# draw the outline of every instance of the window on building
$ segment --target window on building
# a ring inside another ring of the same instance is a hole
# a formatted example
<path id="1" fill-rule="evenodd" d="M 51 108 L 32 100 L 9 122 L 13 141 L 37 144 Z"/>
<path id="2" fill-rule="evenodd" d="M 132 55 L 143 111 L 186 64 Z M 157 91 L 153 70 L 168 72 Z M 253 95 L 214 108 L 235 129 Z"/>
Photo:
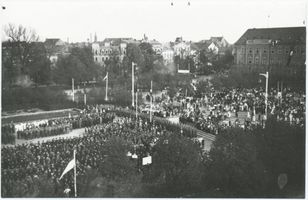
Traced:
<path id="1" fill-rule="evenodd" d="M 270 62 L 272 64 L 274 64 L 274 59 L 271 59 Z"/>
<path id="2" fill-rule="evenodd" d="M 300 54 L 300 47 L 295 47 L 295 53 L 296 53 Z"/>
<path id="3" fill-rule="evenodd" d="M 259 53 L 259 49 L 257 47 L 256 51 L 257 55 Z"/>
<path id="4" fill-rule="evenodd" d="M 267 53 L 267 51 L 268 50 L 264 49 L 263 53 Z"/>
<path id="5" fill-rule="evenodd" d="M 285 52 L 287 54 L 289 54 L 290 50 L 289 46 L 288 48 L 287 46 Z"/>
<path id="6" fill-rule="evenodd" d="M 102 56 L 102 61 L 103 63 L 104 59 Z"/>
<path id="7" fill-rule="evenodd" d="M 280 54 L 282 53 L 282 48 L 280 47 L 278 47 L 278 49 L 277 53 Z"/>
<path id="8" fill-rule="evenodd" d="M 259 64 L 259 57 L 256 57 L 255 60 L 255 64 Z"/>
<path id="9" fill-rule="evenodd" d="M 250 64 L 252 64 L 252 61 L 250 60 L 247 62 Z"/>
<path id="10" fill-rule="evenodd" d="M 97 57 L 96 56 L 95 61 L 98 61 Z"/>
<path id="11" fill-rule="evenodd" d="M 262 64 L 267 64 L 267 58 L 265 57 L 263 57 L 262 62 Z"/>
<path id="12" fill-rule="evenodd" d="M 250 53 L 252 53 L 252 49 L 250 47 L 249 52 Z"/>

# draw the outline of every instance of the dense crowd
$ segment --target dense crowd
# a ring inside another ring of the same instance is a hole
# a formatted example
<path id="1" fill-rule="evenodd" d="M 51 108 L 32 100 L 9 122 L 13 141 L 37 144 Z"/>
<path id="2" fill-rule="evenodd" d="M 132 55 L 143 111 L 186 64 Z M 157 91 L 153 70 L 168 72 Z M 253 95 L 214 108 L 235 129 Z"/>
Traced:
<path id="1" fill-rule="evenodd" d="M 23 139 L 27 140 L 36 138 L 52 136 L 57 135 L 65 134 L 72 130 L 72 126 L 68 118 L 62 118 L 58 119 L 57 119 L 49 120 L 45 123 L 40 124 L 37 126 L 33 125 L 35 124 L 28 123 L 25 129 L 23 130 L 18 130 L 17 133 L 17 138 L 19 139 Z"/>
<path id="2" fill-rule="evenodd" d="M 61 181 L 59 179 L 68 162 L 72 159 L 73 149 L 77 149 L 77 153 L 76 157 L 78 161 L 78 165 L 77 176 L 84 175 L 87 168 L 98 168 L 104 157 L 108 153 L 104 147 L 104 143 L 108 141 L 111 137 L 120 137 L 131 144 L 131 153 L 137 156 L 137 160 L 136 171 L 141 165 L 141 158 L 149 154 L 154 143 L 165 130 L 159 125 L 152 126 L 147 120 L 140 120 L 137 123 L 130 118 L 118 117 L 114 118 L 112 122 L 107 122 L 110 116 L 106 115 L 103 119 L 107 123 L 98 124 L 86 128 L 85 136 L 71 139 L 62 139 L 49 141 L 41 144 L 24 144 L 13 147 L 3 147 L 1 152 L 2 158 L 2 196 L 8 196 L 12 194 L 12 189 L 19 180 L 26 180 L 33 181 L 39 177 L 46 175 L 53 180 L 55 186 L 54 190 L 55 194 L 60 194 L 67 187 L 73 188 L 73 180 L 71 175 L 66 175 Z M 27 184 L 25 190 L 32 191 L 33 184 Z"/>
<path id="3" fill-rule="evenodd" d="M 11 144 L 15 143 L 15 127 L 13 123 L 11 122 L 10 124 L 6 124 L 1 127 L 1 142 L 4 144 L 13 143 Z"/>
<path id="4" fill-rule="evenodd" d="M 239 88 L 225 88 L 220 91 L 212 89 L 209 93 L 205 94 L 202 98 L 188 98 L 183 95 L 179 95 L 171 99 L 169 98 L 156 103 L 153 110 L 156 110 L 157 105 L 161 109 L 160 113 L 168 113 L 163 116 L 167 117 L 170 115 L 178 115 L 180 118 L 180 122 L 190 124 L 206 132 L 214 134 L 218 134 L 219 130 L 229 127 L 241 127 L 246 129 L 250 129 L 256 126 L 264 126 L 266 121 L 265 110 L 265 92 L 263 88 L 255 88 L 251 89 Z M 274 117 L 280 121 L 286 121 L 291 124 L 295 124 L 300 126 L 304 126 L 305 116 L 305 94 L 300 92 L 294 92 L 289 88 L 285 88 L 280 94 L 274 88 L 270 88 L 268 98 L 267 117 Z"/>
<path id="5" fill-rule="evenodd" d="M 73 129 L 88 127 L 110 121 L 114 118 L 114 115 L 106 112 L 105 109 L 99 107 L 99 105 L 94 106 L 89 106 L 83 110 L 82 110 L 80 114 L 76 116 L 71 116 L 67 117 L 48 120 L 43 120 L 23 123 L 16 125 L 12 123 L 7 125 L 2 125 L 2 144 L 12 143 L 16 142 L 15 141 L 15 135 L 17 135 L 17 139 L 23 139 L 27 140 L 36 138 L 52 136 L 64 134 L 69 132 Z"/>

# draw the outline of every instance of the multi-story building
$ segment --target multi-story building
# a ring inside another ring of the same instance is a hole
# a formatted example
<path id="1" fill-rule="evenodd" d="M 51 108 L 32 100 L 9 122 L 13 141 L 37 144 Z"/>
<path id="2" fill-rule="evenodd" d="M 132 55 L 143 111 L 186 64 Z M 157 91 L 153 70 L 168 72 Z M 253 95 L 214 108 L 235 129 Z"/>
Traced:
<path id="1" fill-rule="evenodd" d="M 69 55 L 69 48 L 68 44 L 62 41 L 61 39 L 57 38 L 47 38 L 44 43 L 45 48 L 48 56 L 52 64 L 55 64 L 57 61 L 59 56 L 62 56 Z"/>
<path id="2" fill-rule="evenodd" d="M 222 37 L 212 37 L 208 40 L 203 40 L 198 43 L 202 43 L 206 44 L 206 46 L 205 50 L 213 52 L 215 54 L 224 55 L 226 51 L 230 45 L 229 44 L 224 37 L 220 36 Z"/>
<path id="3" fill-rule="evenodd" d="M 102 42 L 96 42 L 92 43 L 92 50 L 94 58 L 94 61 L 102 65 L 104 65 L 106 61 L 108 61 L 112 56 L 116 56 L 119 60 L 121 63 L 126 53 L 126 48 L 128 43 L 132 43 L 136 41 L 135 40 L 131 38 L 107 38 Z"/>
<path id="4" fill-rule="evenodd" d="M 240 66 L 245 67 L 250 69 L 269 70 L 280 70 L 284 68 L 282 67 L 289 66 L 284 69 L 294 69 L 298 67 L 303 68 L 305 65 L 306 51 L 305 53 L 306 43 L 306 31 L 305 27 L 284 27 L 280 28 L 258 28 L 248 29 L 237 41 L 234 45 L 233 53 L 236 66 Z"/>
<path id="5" fill-rule="evenodd" d="M 162 54 L 163 46 L 161 43 L 154 39 L 155 40 L 149 40 L 147 36 L 146 37 L 145 33 L 141 41 L 140 39 L 141 44 L 142 43 L 147 43 L 151 44 L 153 50 L 156 54 L 160 55 Z"/>
<path id="6" fill-rule="evenodd" d="M 173 62 L 174 56 L 174 52 L 172 48 L 170 47 L 170 43 L 167 43 L 163 45 L 162 52 L 161 54 L 163 58 L 165 64 L 168 64 Z"/>
<path id="7" fill-rule="evenodd" d="M 184 41 L 182 38 L 183 37 L 178 37 L 173 45 L 174 55 L 177 56 L 181 56 L 179 57 L 184 58 L 190 55 L 191 49 L 191 42 Z"/>
<path id="8" fill-rule="evenodd" d="M 150 44 L 152 45 L 153 50 L 156 54 L 161 55 L 162 53 L 163 47 L 161 43 L 155 40 L 151 41 L 150 40 Z"/>

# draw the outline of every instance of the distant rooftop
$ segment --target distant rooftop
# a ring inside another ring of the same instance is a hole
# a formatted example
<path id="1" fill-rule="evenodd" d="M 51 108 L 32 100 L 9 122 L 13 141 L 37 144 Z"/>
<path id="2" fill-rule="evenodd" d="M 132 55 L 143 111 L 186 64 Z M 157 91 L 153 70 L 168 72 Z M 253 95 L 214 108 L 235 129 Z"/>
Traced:
<path id="1" fill-rule="evenodd" d="M 283 44 L 287 44 L 294 43 L 299 44 L 306 43 L 306 28 L 304 27 L 280 27 L 278 28 L 258 28 L 248 29 L 235 43 L 235 45 L 241 45 L 246 44 L 247 39 L 248 40 L 261 39 L 265 39 L 278 40 Z"/>

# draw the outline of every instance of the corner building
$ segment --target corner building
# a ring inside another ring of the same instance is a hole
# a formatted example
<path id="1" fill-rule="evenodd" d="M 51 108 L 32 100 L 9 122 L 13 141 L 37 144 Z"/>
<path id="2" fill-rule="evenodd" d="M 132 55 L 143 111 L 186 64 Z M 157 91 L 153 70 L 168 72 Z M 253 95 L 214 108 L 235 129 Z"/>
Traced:
<path id="1" fill-rule="evenodd" d="M 248 29 L 237 41 L 234 45 L 233 53 L 234 57 L 235 66 L 247 70 L 266 71 L 284 73 L 293 73 L 305 71 L 306 45 L 306 27 L 284 27 L 282 28 L 272 28 Z"/>

